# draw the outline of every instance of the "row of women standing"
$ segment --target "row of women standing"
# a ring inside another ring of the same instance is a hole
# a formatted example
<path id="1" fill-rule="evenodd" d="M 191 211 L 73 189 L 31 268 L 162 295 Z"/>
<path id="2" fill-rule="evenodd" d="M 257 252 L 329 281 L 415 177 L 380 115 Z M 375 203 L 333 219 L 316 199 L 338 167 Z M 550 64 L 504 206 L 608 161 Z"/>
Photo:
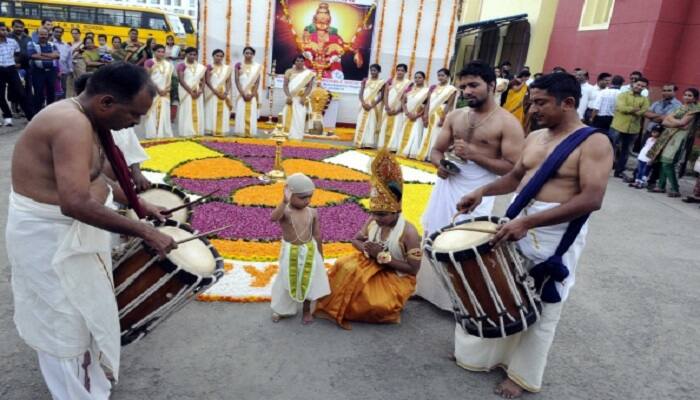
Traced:
<path id="1" fill-rule="evenodd" d="M 225 54 L 219 48 L 212 53 L 213 63 L 206 67 L 198 62 L 198 53 L 196 48 L 186 48 L 185 53 L 185 61 L 175 67 L 165 58 L 165 47 L 157 44 L 154 48 L 154 57 L 144 64 L 157 88 L 157 94 L 154 99 L 153 105 L 136 129 L 138 133 L 147 138 L 173 137 L 173 130 L 171 124 L 171 107 L 170 96 L 173 73 L 177 74 L 178 93 L 180 102 L 177 112 L 178 136 L 189 137 L 204 134 L 219 136 L 227 135 L 230 131 L 230 116 L 235 104 L 236 119 L 234 133 L 248 137 L 257 135 L 258 99 L 261 71 L 261 65 L 253 60 L 256 51 L 248 46 L 243 50 L 244 61 L 232 67 L 224 63 Z"/>
<path id="2" fill-rule="evenodd" d="M 415 72 L 413 81 L 406 77 L 407 67 L 404 63 L 396 67 L 395 76 L 387 81 L 382 80 L 378 76 L 381 71 L 380 65 L 374 64 L 370 66 L 370 77 L 363 81 L 359 97 L 361 107 L 356 126 L 354 145 L 359 148 L 378 148 L 387 147 L 390 151 L 398 153 L 406 157 L 422 160 L 428 160 L 433 146 L 448 112 L 454 109 L 458 89 L 449 83 L 449 70 L 442 68 L 437 73 L 438 85 L 427 86 L 425 73 L 421 71 Z"/>

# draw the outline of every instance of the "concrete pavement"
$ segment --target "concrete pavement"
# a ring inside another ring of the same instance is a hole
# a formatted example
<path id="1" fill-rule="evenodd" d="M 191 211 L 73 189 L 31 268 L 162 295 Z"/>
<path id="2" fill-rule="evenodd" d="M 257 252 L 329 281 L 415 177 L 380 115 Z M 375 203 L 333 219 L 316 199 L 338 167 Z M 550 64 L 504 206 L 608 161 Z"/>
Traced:
<path id="1" fill-rule="evenodd" d="M 271 324 L 269 304 L 191 303 L 141 341 L 123 349 L 121 379 L 113 393 L 113 399 L 315 399 L 496 399 L 491 390 L 503 375 L 499 372 L 475 374 L 460 369 L 447 358 L 452 350 L 454 325 L 451 315 L 439 312 L 423 301 L 409 301 L 401 325 L 379 325 L 353 324 L 353 331 L 344 331 L 323 320 L 305 328 L 295 319 Z M 660 195 L 632 189 L 612 177 L 603 209 L 592 217 L 587 246 L 578 268 L 576 284 L 562 314 L 550 356 L 542 394 L 525 398 L 554 399 L 690 399 L 698 397 L 700 368 L 697 337 L 700 324 L 698 288 L 700 284 L 700 208 Z M 4 243 L 10 158 L 19 130 L 0 129 L 0 288 L 0 398 L 15 400 L 49 399 L 38 368 L 35 352 L 23 343 L 14 329 L 10 274 Z"/>

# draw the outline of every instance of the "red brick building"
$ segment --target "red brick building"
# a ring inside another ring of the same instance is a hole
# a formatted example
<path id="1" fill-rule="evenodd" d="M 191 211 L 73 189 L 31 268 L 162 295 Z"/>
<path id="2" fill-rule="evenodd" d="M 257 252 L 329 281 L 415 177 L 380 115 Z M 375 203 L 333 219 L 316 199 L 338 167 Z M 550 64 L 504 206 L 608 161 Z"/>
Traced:
<path id="1" fill-rule="evenodd" d="M 578 67 L 588 69 L 592 82 L 599 72 L 607 72 L 623 75 L 627 81 L 630 71 L 639 70 L 650 80 L 653 88 L 668 82 L 674 83 L 682 89 L 688 87 L 700 87 L 700 52 L 697 47 L 700 42 L 700 0 L 564 0 L 559 2 L 543 71 L 550 71 L 553 66 L 562 66 L 568 70 Z M 652 97 L 659 97 L 659 90 L 652 90 Z"/>

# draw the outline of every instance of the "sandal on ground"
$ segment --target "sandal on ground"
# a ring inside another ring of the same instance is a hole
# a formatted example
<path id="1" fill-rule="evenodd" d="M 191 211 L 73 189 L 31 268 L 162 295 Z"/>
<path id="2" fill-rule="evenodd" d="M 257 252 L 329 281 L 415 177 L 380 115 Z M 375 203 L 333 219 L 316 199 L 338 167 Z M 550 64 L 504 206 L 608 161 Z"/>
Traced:
<path id="1" fill-rule="evenodd" d="M 676 198 L 681 197 L 681 194 L 678 192 L 669 192 L 668 195 L 668 197 L 672 198 Z"/>
<path id="2" fill-rule="evenodd" d="M 699 198 L 692 196 L 687 196 L 687 197 L 682 199 L 683 202 L 688 203 L 700 203 L 700 198 Z"/>
<path id="3" fill-rule="evenodd" d="M 655 188 L 649 188 L 648 191 L 654 193 L 665 193 L 665 189 L 662 189 L 658 187 L 653 187 Z"/>

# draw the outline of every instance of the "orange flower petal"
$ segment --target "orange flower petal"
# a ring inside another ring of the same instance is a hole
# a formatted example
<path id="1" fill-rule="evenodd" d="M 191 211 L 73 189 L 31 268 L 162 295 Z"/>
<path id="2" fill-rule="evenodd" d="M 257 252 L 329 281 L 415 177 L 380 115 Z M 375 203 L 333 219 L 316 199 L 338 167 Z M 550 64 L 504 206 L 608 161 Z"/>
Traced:
<path id="1" fill-rule="evenodd" d="M 242 188 L 236 191 L 232 197 L 233 202 L 245 206 L 265 206 L 274 207 L 278 205 L 283 195 L 284 183 L 276 183 L 269 185 L 258 185 Z M 311 206 L 315 207 L 331 205 L 339 203 L 347 199 L 346 195 L 322 189 L 316 189 L 313 194 L 311 201 Z"/>
<path id="2" fill-rule="evenodd" d="M 294 173 L 300 172 L 312 177 L 324 179 L 330 179 L 348 181 L 364 181 L 369 180 L 369 175 L 340 165 L 331 164 L 317 161 L 300 159 L 288 159 L 283 161 L 283 169 L 288 176 Z"/>
<path id="3" fill-rule="evenodd" d="M 245 177 L 253 177 L 259 175 L 253 171 L 240 161 L 224 157 L 211 158 L 195 160 L 188 162 L 177 167 L 170 174 L 177 177 L 200 179 L 215 179 Z"/>

